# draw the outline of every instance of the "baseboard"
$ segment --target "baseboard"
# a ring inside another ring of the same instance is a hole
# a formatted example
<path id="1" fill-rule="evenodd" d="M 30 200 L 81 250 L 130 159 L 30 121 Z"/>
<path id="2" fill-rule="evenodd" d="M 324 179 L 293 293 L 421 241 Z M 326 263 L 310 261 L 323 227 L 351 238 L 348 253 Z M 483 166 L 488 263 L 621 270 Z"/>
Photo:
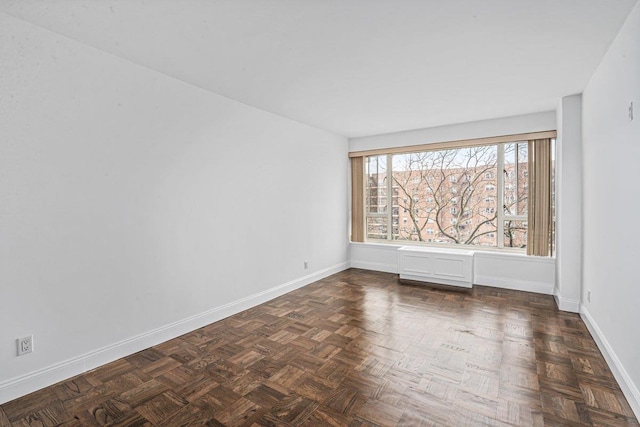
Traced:
<path id="1" fill-rule="evenodd" d="M 349 268 L 351 262 L 343 262 L 283 284 L 229 303 L 147 332 L 33 372 L 0 382 L 0 405 L 17 398 L 96 368 L 105 364 L 174 338 L 268 301 L 321 279 Z"/>
<path id="2" fill-rule="evenodd" d="M 580 315 L 604 357 L 620 387 L 631 407 L 636 417 L 640 420 L 640 392 L 637 386 L 632 380 L 603 333 L 594 320 L 585 306 L 581 304 L 580 309 Z"/>
<path id="3" fill-rule="evenodd" d="M 554 289 L 553 295 L 559 310 L 564 311 L 575 313 L 580 313 L 580 300 L 575 300 L 564 298 L 558 293 L 557 289 Z"/>
<path id="4" fill-rule="evenodd" d="M 521 280 L 479 275 L 474 275 L 474 284 L 500 288 L 524 291 L 550 295 L 553 294 L 554 285 L 546 283 Z"/>
<path id="5" fill-rule="evenodd" d="M 398 268 L 397 264 L 372 262 L 352 260 L 351 263 L 351 267 L 363 269 L 368 270 L 384 272 L 398 274 Z"/>

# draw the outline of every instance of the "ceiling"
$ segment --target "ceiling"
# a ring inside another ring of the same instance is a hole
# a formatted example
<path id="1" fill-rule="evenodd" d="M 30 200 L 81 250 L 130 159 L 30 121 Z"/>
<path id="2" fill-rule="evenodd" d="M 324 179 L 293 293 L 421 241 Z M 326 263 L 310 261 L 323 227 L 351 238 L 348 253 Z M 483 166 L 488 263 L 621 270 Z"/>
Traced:
<path id="1" fill-rule="evenodd" d="M 226 97 L 313 126 L 350 137 L 384 133 L 551 110 L 555 108 L 560 97 L 581 92 L 637 0 L 198 0 L 0 0 L 0 11 Z"/>

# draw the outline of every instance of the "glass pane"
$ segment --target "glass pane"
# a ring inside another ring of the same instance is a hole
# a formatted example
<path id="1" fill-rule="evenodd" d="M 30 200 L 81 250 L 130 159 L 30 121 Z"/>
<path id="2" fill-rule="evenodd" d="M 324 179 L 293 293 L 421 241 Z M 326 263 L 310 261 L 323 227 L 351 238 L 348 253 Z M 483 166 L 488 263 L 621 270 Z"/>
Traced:
<path id="1" fill-rule="evenodd" d="M 387 231 L 388 229 L 387 218 L 383 218 L 367 217 L 367 227 L 366 225 L 367 238 L 376 239 L 387 239 Z"/>
<path id="2" fill-rule="evenodd" d="M 497 246 L 497 220 L 495 216 L 490 220 L 484 220 L 474 229 L 475 237 L 473 244 L 481 246 Z"/>
<path id="3" fill-rule="evenodd" d="M 387 155 L 380 156 L 370 156 L 366 158 L 365 166 L 366 192 L 366 213 L 387 213 L 387 196 L 386 171 Z"/>
<path id="4" fill-rule="evenodd" d="M 504 215 L 517 215 L 517 182 L 516 159 L 516 151 L 517 143 L 508 143 L 504 145 Z"/>
<path id="5" fill-rule="evenodd" d="M 398 233 L 393 237 L 398 240 L 413 240 L 440 243 L 496 246 L 497 184 L 497 145 L 473 147 L 392 155 L 393 212 L 398 212 Z"/>
<path id="6" fill-rule="evenodd" d="M 518 144 L 518 172 L 517 213 L 521 215 L 527 215 L 528 193 L 528 143 L 522 142 Z"/>
<path id="7" fill-rule="evenodd" d="M 527 222 L 525 221 L 508 220 L 504 222 L 504 247 L 508 247 L 525 248 L 527 243 Z"/>
<path id="8" fill-rule="evenodd" d="M 551 230 L 551 255 L 555 254 L 555 241 L 556 209 L 555 203 L 556 191 L 555 185 L 556 181 L 556 176 L 555 172 L 556 164 L 556 140 L 555 138 L 551 140 L 551 159 L 552 163 L 551 168 L 551 213 L 552 217 Z"/>
<path id="9" fill-rule="evenodd" d="M 527 215 L 528 183 L 528 146 L 526 142 L 520 142 L 518 143 L 508 143 L 504 145 L 505 151 L 504 180 L 504 202 L 503 207 L 505 215 Z"/>

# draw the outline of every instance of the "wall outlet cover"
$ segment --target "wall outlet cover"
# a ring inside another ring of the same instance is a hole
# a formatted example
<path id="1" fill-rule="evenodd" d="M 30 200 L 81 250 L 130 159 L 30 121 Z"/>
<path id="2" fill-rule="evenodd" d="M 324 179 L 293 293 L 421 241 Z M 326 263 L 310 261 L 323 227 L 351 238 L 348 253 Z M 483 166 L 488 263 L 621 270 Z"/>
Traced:
<path id="1" fill-rule="evenodd" d="M 26 337 L 20 338 L 17 341 L 17 355 L 20 356 L 33 352 L 33 335 L 31 335 Z"/>

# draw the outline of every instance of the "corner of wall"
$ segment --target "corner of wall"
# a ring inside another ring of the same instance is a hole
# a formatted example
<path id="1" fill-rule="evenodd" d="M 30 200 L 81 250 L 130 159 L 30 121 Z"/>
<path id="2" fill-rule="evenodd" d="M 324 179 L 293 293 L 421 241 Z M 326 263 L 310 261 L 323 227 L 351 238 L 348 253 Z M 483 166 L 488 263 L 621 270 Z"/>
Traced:
<path id="1" fill-rule="evenodd" d="M 556 254 L 557 264 L 554 297 L 560 310 L 579 313 L 582 283 L 582 145 L 582 94 L 576 94 L 560 98 L 556 112 L 558 136 L 556 142 Z"/>
<path id="2" fill-rule="evenodd" d="M 580 309 L 580 315 L 610 368 L 616 380 L 619 384 L 624 394 L 636 417 L 640 419 L 640 391 L 623 365 L 618 356 L 602 331 L 585 306 L 581 304 Z"/>
<path id="3" fill-rule="evenodd" d="M 579 313 L 580 309 L 581 301 L 578 299 L 571 299 L 563 298 L 559 291 L 560 290 L 556 287 L 553 294 L 556 304 L 559 310 L 569 312 L 575 313 Z"/>

